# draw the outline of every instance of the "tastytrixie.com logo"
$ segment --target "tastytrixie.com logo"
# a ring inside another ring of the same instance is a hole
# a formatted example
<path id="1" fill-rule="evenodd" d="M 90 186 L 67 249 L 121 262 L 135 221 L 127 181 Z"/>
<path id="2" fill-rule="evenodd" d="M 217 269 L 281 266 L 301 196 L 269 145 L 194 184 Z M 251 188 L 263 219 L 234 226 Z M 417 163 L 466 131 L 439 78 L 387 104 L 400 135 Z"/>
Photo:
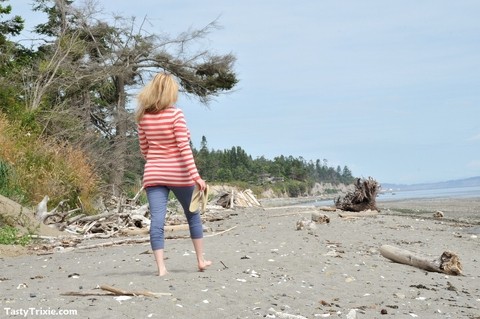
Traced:
<path id="1" fill-rule="evenodd" d="M 32 317 L 36 316 L 40 317 L 45 316 L 57 316 L 61 317 L 66 316 L 77 316 L 77 310 L 69 309 L 65 309 L 39 308 L 19 308 L 15 309 L 15 308 L 4 307 L 4 313 L 8 316 L 15 316 L 28 317 L 32 316 Z"/>

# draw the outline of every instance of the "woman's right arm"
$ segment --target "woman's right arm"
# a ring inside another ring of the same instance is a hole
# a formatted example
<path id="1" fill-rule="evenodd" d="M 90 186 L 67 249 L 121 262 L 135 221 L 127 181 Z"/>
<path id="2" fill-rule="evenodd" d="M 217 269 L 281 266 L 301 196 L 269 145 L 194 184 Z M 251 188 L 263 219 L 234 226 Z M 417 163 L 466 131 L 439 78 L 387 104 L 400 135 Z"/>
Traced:
<path id="1" fill-rule="evenodd" d="M 138 136 L 139 140 L 140 150 L 144 158 L 145 159 L 146 159 L 148 152 L 148 143 L 145 133 L 139 124 L 137 127 L 138 132 Z"/>

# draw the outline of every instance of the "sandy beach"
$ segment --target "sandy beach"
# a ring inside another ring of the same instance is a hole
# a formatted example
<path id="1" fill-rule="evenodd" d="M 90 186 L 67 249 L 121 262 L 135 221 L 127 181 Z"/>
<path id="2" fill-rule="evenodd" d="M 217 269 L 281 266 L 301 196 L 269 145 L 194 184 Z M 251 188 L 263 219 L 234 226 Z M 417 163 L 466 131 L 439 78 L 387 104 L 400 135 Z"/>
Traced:
<path id="1" fill-rule="evenodd" d="M 93 248 L 87 247 L 104 242 L 121 241 L 124 237 L 84 240 L 74 248 L 45 253 L 36 252 L 14 257 L 0 255 L 0 318 L 21 317 L 36 318 L 337 318 L 480 318 L 480 198 L 460 199 L 410 200 L 378 203 L 381 213 L 375 216 L 355 218 L 341 218 L 337 212 L 323 212 L 331 218 L 329 224 L 319 224 L 313 229 L 296 230 L 297 220 L 310 217 L 318 208 L 303 206 L 234 209 L 221 211 L 223 219 L 206 223 L 205 242 L 207 255 L 214 263 L 206 272 L 198 272 L 191 242 L 182 232 L 169 233 L 166 243 L 166 262 L 169 273 L 166 277 L 155 277 L 153 257 L 148 242 L 133 243 Z M 379 253 L 380 247 L 386 244 L 402 248 L 436 259 L 446 250 L 458 254 L 463 266 L 463 277 L 422 270 L 408 265 L 391 262 Z M 130 292 L 162 293 L 157 296 L 111 296 L 99 288 L 102 284 Z M 437 210 L 444 212 L 444 219 L 435 219 L 431 216 Z"/>

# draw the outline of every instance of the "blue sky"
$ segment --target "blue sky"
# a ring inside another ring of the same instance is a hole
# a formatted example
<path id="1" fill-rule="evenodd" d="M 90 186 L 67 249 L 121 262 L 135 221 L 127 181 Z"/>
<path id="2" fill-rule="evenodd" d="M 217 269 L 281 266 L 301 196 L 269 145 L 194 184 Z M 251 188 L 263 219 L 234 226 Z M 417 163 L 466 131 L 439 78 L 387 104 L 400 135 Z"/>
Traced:
<path id="1" fill-rule="evenodd" d="M 190 28 L 200 28 L 217 18 L 222 29 L 214 31 L 200 45 L 217 53 L 232 53 L 238 58 L 235 66 L 240 82 L 234 92 L 217 98 L 207 108 L 195 100 L 182 97 L 178 104 L 185 112 L 194 145 L 198 147 L 202 136 L 206 136 L 209 148 L 217 150 L 240 146 L 254 157 L 261 156 L 272 159 L 280 155 L 302 157 L 307 160 L 327 159 L 330 166 L 348 166 L 355 176 L 374 178 L 382 183 L 403 183 L 408 184 L 452 180 L 480 175 L 480 18 L 480 1 L 463 1 L 427 0 L 423 1 L 339 0 L 244 0 L 240 1 L 208 0 L 165 1 L 159 0 L 126 1 L 122 0 L 98 0 L 106 14 L 112 13 L 149 19 L 151 31 L 175 35 Z M 15 13 L 23 16 L 30 25 L 40 22 L 44 16 L 31 14 L 29 1 L 25 0 L 23 4 L 11 2 Z"/>

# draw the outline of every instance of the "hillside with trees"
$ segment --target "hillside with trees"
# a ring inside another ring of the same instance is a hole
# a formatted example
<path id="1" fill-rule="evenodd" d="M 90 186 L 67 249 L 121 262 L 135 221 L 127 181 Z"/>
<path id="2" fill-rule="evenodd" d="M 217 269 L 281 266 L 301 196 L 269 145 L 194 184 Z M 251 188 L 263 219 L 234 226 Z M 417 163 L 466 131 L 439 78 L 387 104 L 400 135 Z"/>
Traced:
<path id="1" fill-rule="evenodd" d="M 93 3 L 68 0 L 32 0 L 32 10 L 43 13 L 45 21 L 35 26 L 33 34 L 21 40 L 25 22 L 22 17 L 11 15 L 12 7 L 7 0 L 0 1 L 0 193 L 22 204 L 35 205 L 47 194 L 53 206 L 63 201 L 72 206 L 95 207 L 94 198 L 101 194 L 121 195 L 135 193 L 139 188 L 143 164 L 138 147 L 137 135 L 131 107 L 132 94 L 157 72 L 164 71 L 174 74 L 179 81 L 182 93 L 195 99 L 201 104 L 207 104 L 215 97 L 230 91 L 237 85 L 238 79 L 234 67 L 236 57 L 230 53 L 214 55 L 211 50 L 198 49 L 209 34 L 218 28 L 217 22 L 213 21 L 201 29 L 192 29 L 172 37 L 165 32 L 153 34 L 144 28 L 148 21 L 116 16 L 107 18 Z M 226 183 L 260 189 L 271 187 L 279 193 L 293 196 L 306 195 L 316 182 L 349 183 L 354 179 L 348 167 L 329 167 L 327 160 L 307 161 L 303 159 L 280 155 L 272 160 L 263 157 L 253 158 L 238 145 L 227 150 L 209 150 L 205 136 L 198 149 L 192 145 L 197 163 L 203 177 L 211 183 Z"/>
<path id="2" fill-rule="evenodd" d="M 199 149 L 193 148 L 196 161 L 202 177 L 208 181 L 219 183 L 232 183 L 250 187 L 261 186 L 260 188 L 273 188 L 277 193 L 292 197 L 308 195 L 315 183 L 351 184 L 354 180 L 351 170 L 346 166 L 329 167 L 327 159 L 311 161 L 298 157 L 280 155 L 271 160 L 262 156 L 255 159 L 239 146 L 223 150 L 209 150 L 206 137 L 204 135 Z"/>

